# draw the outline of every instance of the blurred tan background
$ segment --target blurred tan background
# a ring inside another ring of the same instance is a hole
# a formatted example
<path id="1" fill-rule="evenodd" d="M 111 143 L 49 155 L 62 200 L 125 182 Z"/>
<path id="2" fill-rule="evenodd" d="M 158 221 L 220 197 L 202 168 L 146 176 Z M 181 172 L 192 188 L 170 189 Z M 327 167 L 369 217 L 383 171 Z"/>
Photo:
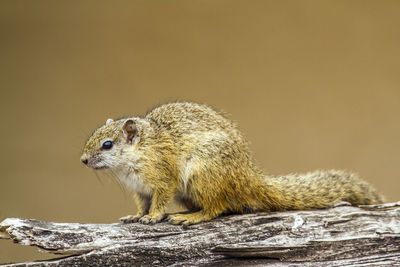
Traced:
<path id="1" fill-rule="evenodd" d="M 251 142 L 256 158 L 270 175 L 333 168 L 352 170 L 374 185 L 391 201 L 399 200 L 400 172 L 399 160 L 400 142 L 400 1 L 213 1 L 25 1 L 4 1 L 0 1 L 0 32 L 1 144 L 0 221 L 8 217 L 19 217 L 62 222 L 110 223 L 135 211 L 135 206 L 128 193 L 124 193 L 111 178 L 100 174 L 101 184 L 93 172 L 79 162 L 81 149 L 90 133 L 108 118 L 143 114 L 155 105 L 173 100 L 189 100 L 210 104 L 231 114 Z M 13 245 L 10 241 L 0 240 L 0 262 L 22 261 L 49 257 L 32 248 Z"/>

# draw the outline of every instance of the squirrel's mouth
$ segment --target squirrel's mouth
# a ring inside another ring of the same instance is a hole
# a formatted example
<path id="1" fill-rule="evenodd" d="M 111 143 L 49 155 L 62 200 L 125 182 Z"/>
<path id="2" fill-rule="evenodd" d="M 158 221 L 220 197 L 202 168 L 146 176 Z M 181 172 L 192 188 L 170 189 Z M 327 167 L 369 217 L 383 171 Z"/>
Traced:
<path id="1" fill-rule="evenodd" d="M 96 170 L 101 170 L 109 168 L 108 166 L 92 166 L 94 167 L 90 167 Z"/>
<path id="2" fill-rule="evenodd" d="M 103 163 L 101 159 L 97 158 L 92 158 L 90 159 L 89 159 L 87 163 L 86 162 L 87 167 L 91 168 L 95 170 L 100 170 L 109 168 L 108 166 Z"/>

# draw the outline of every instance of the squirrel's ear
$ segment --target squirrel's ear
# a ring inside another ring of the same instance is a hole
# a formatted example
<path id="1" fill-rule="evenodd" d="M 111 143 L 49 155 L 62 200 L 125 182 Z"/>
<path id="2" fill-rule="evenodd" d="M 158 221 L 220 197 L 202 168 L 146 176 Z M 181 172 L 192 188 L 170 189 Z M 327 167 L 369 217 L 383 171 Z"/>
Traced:
<path id="1" fill-rule="evenodd" d="M 110 118 L 108 120 L 107 118 L 106 125 L 107 125 L 113 122 L 114 120 Z"/>
<path id="2" fill-rule="evenodd" d="M 136 123 L 131 119 L 127 119 L 124 123 L 123 128 L 124 134 L 125 132 L 126 139 L 128 143 L 132 143 L 134 141 L 132 140 L 136 138 L 139 136 L 139 132 L 136 126 Z"/>

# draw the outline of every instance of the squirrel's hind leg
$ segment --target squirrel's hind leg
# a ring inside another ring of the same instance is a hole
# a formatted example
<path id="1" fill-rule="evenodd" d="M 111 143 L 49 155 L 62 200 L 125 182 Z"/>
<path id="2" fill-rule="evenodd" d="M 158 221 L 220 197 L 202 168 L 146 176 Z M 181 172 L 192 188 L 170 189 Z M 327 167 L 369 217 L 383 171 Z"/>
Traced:
<path id="1" fill-rule="evenodd" d="M 201 210 L 199 211 L 185 214 L 181 213 L 175 214 L 170 214 L 168 217 L 168 221 L 171 223 L 176 225 L 179 224 L 186 226 L 199 223 L 202 222 L 208 221 L 218 216 L 219 215 L 213 215 L 203 211 L 205 210 Z"/>

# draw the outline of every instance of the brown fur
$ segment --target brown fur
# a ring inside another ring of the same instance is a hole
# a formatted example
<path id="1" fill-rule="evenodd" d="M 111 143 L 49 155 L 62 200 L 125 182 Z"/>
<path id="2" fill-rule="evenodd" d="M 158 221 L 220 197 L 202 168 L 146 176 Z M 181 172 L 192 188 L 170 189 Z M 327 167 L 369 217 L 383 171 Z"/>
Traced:
<path id="1" fill-rule="evenodd" d="M 135 198 L 138 205 L 138 214 L 134 216 L 130 215 L 120 219 L 126 222 L 137 221 L 144 223 L 157 223 L 165 217 L 165 208 L 174 198 L 193 212 L 183 214 L 173 214 L 168 217 L 173 224 L 183 223 L 187 225 L 210 220 L 224 213 L 243 213 L 247 212 L 323 208 L 331 206 L 340 201 L 347 201 L 354 205 L 381 203 L 382 199 L 373 188 L 353 174 L 335 170 L 327 171 L 318 171 L 301 175 L 295 174 L 277 177 L 265 176 L 256 165 L 246 140 L 233 122 L 220 113 L 207 106 L 193 103 L 170 103 L 154 108 L 143 118 L 136 117 L 117 120 L 103 126 L 96 130 L 89 139 L 83 151 L 82 160 L 87 160 L 88 167 L 109 169 L 114 173 L 135 192 Z M 112 140 L 114 144 L 113 148 L 107 152 L 100 148 L 104 140 Z M 133 131 L 131 125 L 137 126 Z"/>

